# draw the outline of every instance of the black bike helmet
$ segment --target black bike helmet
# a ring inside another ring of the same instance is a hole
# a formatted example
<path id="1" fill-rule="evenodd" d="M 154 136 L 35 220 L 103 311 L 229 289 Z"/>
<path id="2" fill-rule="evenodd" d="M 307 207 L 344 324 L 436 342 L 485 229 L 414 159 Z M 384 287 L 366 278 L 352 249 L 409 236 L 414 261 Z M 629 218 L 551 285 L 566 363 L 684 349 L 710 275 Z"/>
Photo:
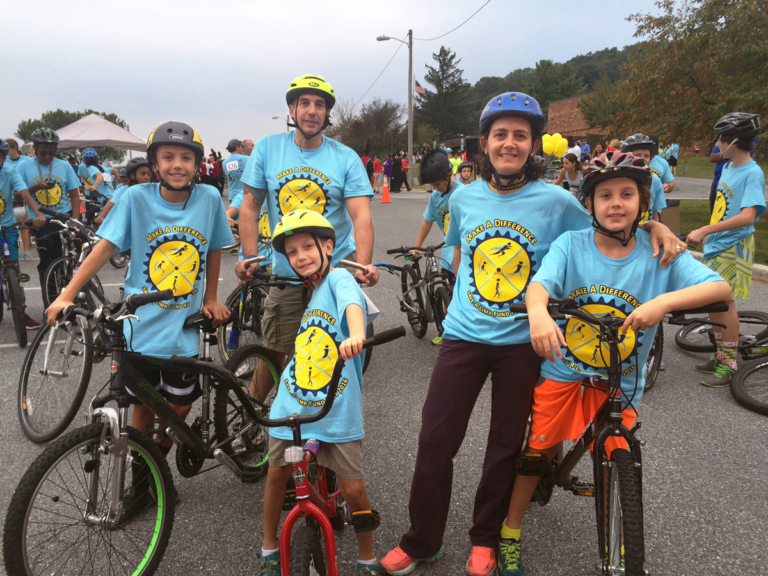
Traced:
<path id="1" fill-rule="evenodd" d="M 650 136 L 639 133 L 633 135 L 626 138 L 620 147 L 620 151 L 625 153 L 640 149 L 649 150 L 652 159 L 658 152 L 658 143 L 653 140 Z"/>
<path id="2" fill-rule="evenodd" d="M 58 134 L 54 130 L 47 128 L 42 127 L 37 129 L 32 133 L 31 138 L 33 143 L 36 147 L 41 144 L 58 144 L 60 140 Z"/>
<path id="3" fill-rule="evenodd" d="M 473 169 L 473 165 L 471 162 L 465 161 L 459 164 L 457 168 L 457 173 L 460 173 L 462 169 L 467 168 Z"/>
<path id="4" fill-rule="evenodd" d="M 452 166 L 446 154 L 441 150 L 436 150 L 430 149 L 424 155 L 421 162 L 421 175 L 420 180 L 426 184 L 431 184 L 445 178 L 447 172 L 452 170 Z"/>
<path id="5" fill-rule="evenodd" d="M 9 153 L 9 147 L 8 143 L 4 140 L 0 138 L 0 154 L 8 155 Z"/>
<path id="6" fill-rule="evenodd" d="M 149 161 L 143 157 L 139 157 L 129 160 L 125 167 L 125 176 L 129 178 L 137 169 L 143 166 L 150 167 Z"/>
<path id="7" fill-rule="evenodd" d="M 617 151 L 609 155 L 605 154 L 590 161 L 584 171 L 579 190 L 587 197 L 593 197 L 596 185 L 601 182 L 609 179 L 621 177 L 628 177 L 637 181 L 640 186 L 650 187 L 652 175 L 644 160 L 629 153 Z M 593 219 L 593 227 L 597 232 L 621 242 L 622 246 L 626 247 L 635 234 L 643 212 L 639 210 L 630 232 L 625 238 L 623 233 L 619 235 L 606 229 L 600 225 L 595 216 L 594 200 L 591 206 L 591 212 Z"/>
<path id="8" fill-rule="evenodd" d="M 741 138 L 752 138 L 758 135 L 762 131 L 761 126 L 760 117 L 756 114 L 741 112 L 732 112 L 724 116 L 718 120 L 714 127 L 715 133 L 719 135 L 732 135 Z"/>
<path id="9" fill-rule="evenodd" d="M 192 127 L 184 123 L 174 121 L 170 121 L 157 126 L 148 137 L 147 144 L 147 155 L 151 165 L 157 165 L 156 151 L 161 145 L 172 145 L 184 147 L 192 151 L 195 157 L 196 172 L 200 166 L 204 155 L 204 147 L 202 139 Z M 174 188 L 160 176 L 160 184 L 167 189 L 179 192 L 188 192 L 187 201 L 195 184 L 194 179 L 186 185 L 179 188 Z M 187 206 L 185 201 L 184 208 Z"/>

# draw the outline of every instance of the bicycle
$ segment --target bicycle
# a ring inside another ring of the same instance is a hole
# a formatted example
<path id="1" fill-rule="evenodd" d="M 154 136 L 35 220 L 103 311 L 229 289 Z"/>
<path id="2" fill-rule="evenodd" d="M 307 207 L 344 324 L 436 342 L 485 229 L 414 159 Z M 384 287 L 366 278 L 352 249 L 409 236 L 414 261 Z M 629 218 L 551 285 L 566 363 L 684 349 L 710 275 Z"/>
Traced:
<path id="1" fill-rule="evenodd" d="M 680 329 L 675 335 L 675 343 L 683 350 L 700 353 L 716 353 L 716 347 L 713 329 L 709 325 L 707 317 L 695 320 L 690 324 Z M 752 346 L 758 341 L 768 337 L 768 314 L 760 311 L 749 310 L 751 311 L 737 311 L 740 327 L 739 346 Z"/>
<path id="2" fill-rule="evenodd" d="M 608 387 L 606 400 L 567 453 L 559 452 L 552 461 L 542 466 L 543 471 L 533 497 L 542 507 L 550 501 L 554 486 L 558 486 L 576 495 L 594 497 L 597 522 L 599 569 L 603 576 L 623 575 L 638 576 L 646 574 L 643 523 L 641 446 L 645 444 L 636 435 L 641 426 L 639 420 L 630 431 L 622 423 L 621 360 L 620 350 L 621 336 L 619 332 L 626 318 L 610 316 L 597 317 L 585 311 L 574 300 L 551 298 L 547 309 L 554 320 L 575 320 L 587 324 L 595 329 L 599 338 L 608 348 L 607 378 L 598 381 Z M 593 444 L 593 483 L 582 482 L 571 473 L 589 448 Z M 614 449 L 609 459 L 604 445 L 610 437 L 620 437 L 627 441 L 628 449 Z M 689 311 L 680 311 L 679 314 L 722 310 L 720 304 Z M 528 312 L 524 304 L 510 304 L 510 311 L 524 315 Z"/>
<path id="3" fill-rule="evenodd" d="M 440 268 L 435 252 L 444 246 L 444 242 L 434 246 L 424 247 L 403 247 L 386 250 L 387 254 L 396 254 L 395 258 L 402 257 L 409 262 L 400 267 L 391 264 L 381 263 L 375 264 L 392 274 L 400 272 L 402 295 L 398 298 L 401 310 L 406 313 L 413 332 L 419 338 L 424 338 L 429 323 L 434 321 L 438 334 L 432 343 L 438 343 L 442 340 L 443 324 L 452 296 L 450 285 Z M 426 259 L 424 276 L 422 275 L 419 263 L 422 257 Z"/>
<path id="4" fill-rule="evenodd" d="M 232 291 L 225 301 L 225 305 L 234 311 L 232 323 L 220 327 L 218 331 L 218 350 L 220 358 L 225 361 L 230 358 L 232 353 L 239 348 L 260 343 L 263 336 L 261 330 L 261 322 L 269 287 L 285 288 L 289 284 L 299 282 L 298 277 L 294 277 L 274 275 L 268 272 L 256 272 L 250 282 L 242 282 Z M 365 271 L 366 267 L 352 261 L 341 259 L 340 264 Z M 363 374 L 367 370 L 373 350 L 366 349 L 363 365 Z M 366 338 L 372 338 L 375 332 L 372 322 L 366 325 Z M 257 256 L 248 260 L 249 263 L 262 262 L 268 257 L 262 256 Z"/>
<path id="5" fill-rule="evenodd" d="M 93 399 L 89 409 L 90 424 L 66 434 L 48 447 L 30 466 L 16 489 L 8 509 L 3 540 L 5 564 L 9 574 L 101 574 L 117 572 L 151 575 L 160 563 L 172 529 L 175 507 L 173 480 L 168 465 L 152 438 L 127 426 L 129 398 L 126 388 L 158 415 L 177 446 L 176 461 L 184 476 L 199 474 L 206 459 L 216 459 L 244 482 L 252 482 L 262 477 L 267 467 L 249 465 L 250 457 L 235 442 L 262 426 L 291 426 L 294 417 L 269 422 L 263 415 L 258 402 L 246 394 L 243 383 L 228 369 L 207 359 L 177 357 L 158 359 L 127 351 L 122 322 L 133 317 L 138 306 L 173 298 L 172 290 L 130 296 L 120 302 L 91 311 L 70 307 L 62 313 L 63 322 L 81 316 L 94 321 L 104 337 L 109 338 L 113 350 L 112 373 L 107 394 Z M 141 366 L 194 372 L 203 376 L 202 414 L 191 426 L 186 424 L 151 385 L 133 370 Z M 237 419 L 227 412 L 229 393 L 239 400 L 239 408 L 250 420 L 232 432 L 219 426 L 217 422 Z M 199 326 L 212 338 L 215 330 L 201 313 L 187 319 L 188 326 Z M 330 411 L 341 371 L 339 366 L 336 380 L 330 383 L 329 399 L 317 419 Z M 209 392 L 214 388 L 214 434 L 210 435 Z M 206 358 L 211 344 L 208 339 L 204 354 Z M 265 439 L 259 448 L 266 455 Z M 106 406 L 115 401 L 117 408 Z"/>
<path id="6" fill-rule="evenodd" d="M 19 347 L 24 348 L 27 344 L 25 301 L 22 283 L 29 281 L 29 276 L 21 272 L 18 261 L 11 258 L 10 248 L 5 232 L 14 228 L 29 229 L 25 226 L 21 228 L 18 223 L 5 227 L 0 227 L 0 236 L 2 244 L 2 258 L 0 262 L 0 276 L 3 280 L 0 284 L 0 320 L 2 320 L 4 309 L 7 308 L 11 313 L 16 339 Z"/>

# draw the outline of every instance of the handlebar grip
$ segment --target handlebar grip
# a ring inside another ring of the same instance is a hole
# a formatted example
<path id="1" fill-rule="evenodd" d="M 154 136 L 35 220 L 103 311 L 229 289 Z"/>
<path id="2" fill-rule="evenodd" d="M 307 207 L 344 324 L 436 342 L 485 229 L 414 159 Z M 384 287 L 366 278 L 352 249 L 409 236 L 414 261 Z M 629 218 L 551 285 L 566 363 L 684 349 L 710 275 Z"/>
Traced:
<path id="1" fill-rule="evenodd" d="M 396 328 L 390 329 L 380 333 L 376 334 L 371 338 L 365 340 L 363 344 L 364 348 L 368 348 L 389 342 L 398 338 L 406 336 L 406 331 L 404 327 L 401 326 Z"/>
<path id="2" fill-rule="evenodd" d="M 700 307 L 691 309 L 679 310 L 672 312 L 673 316 L 681 316 L 689 314 L 696 314 L 713 313 L 726 312 L 730 305 L 726 302 L 716 302 Z"/>
<path id="3" fill-rule="evenodd" d="M 527 313 L 527 309 L 525 304 L 523 303 L 519 303 L 515 304 L 510 304 L 509 307 L 511 312 L 516 314 L 519 313 Z"/>
<path id="4" fill-rule="evenodd" d="M 173 299 L 174 295 L 172 290 L 162 290 L 164 291 L 152 292 L 144 294 L 133 294 L 128 296 L 125 300 L 126 306 L 133 312 L 141 306 L 151 303 Z"/>
<path id="5" fill-rule="evenodd" d="M 59 212 L 43 206 L 39 205 L 39 209 L 42 213 L 50 216 L 54 219 L 64 222 L 66 222 L 72 218 L 70 214 L 67 214 Z"/>
<path id="6" fill-rule="evenodd" d="M 404 253 L 408 251 L 405 247 L 401 247 L 399 248 L 389 249 L 385 252 L 388 254 L 397 254 Z"/>

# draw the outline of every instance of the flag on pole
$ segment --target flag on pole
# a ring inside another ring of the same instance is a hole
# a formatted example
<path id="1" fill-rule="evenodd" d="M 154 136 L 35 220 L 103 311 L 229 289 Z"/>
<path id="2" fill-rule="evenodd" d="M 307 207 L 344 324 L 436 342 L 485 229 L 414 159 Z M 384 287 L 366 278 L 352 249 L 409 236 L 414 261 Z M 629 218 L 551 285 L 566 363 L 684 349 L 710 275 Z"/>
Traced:
<path id="1" fill-rule="evenodd" d="M 419 81 L 415 81 L 415 92 L 419 94 L 424 95 L 426 94 L 426 90 L 417 82 Z"/>

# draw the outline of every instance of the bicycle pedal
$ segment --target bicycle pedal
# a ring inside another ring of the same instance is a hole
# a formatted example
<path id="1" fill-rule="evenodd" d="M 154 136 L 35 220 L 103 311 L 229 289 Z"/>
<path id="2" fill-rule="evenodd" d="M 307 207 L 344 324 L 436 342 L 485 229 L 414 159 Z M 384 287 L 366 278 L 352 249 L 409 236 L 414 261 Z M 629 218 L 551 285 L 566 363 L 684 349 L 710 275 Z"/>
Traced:
<path id="1" fill-rule="evenodd" d="M 19 276 L 20 282 L 22 283 L 26 283 L 30 281 L 30 277 L 29 275 L 25 273 L 21 273 Z"/>
<path id="2" fill-rule="evenodd" d="M 575 495 L 579 496 L 594 497 L 594 485 L 585 482 L 583 483 L 578 482 L 571 485 L 568 489 Z"/>

